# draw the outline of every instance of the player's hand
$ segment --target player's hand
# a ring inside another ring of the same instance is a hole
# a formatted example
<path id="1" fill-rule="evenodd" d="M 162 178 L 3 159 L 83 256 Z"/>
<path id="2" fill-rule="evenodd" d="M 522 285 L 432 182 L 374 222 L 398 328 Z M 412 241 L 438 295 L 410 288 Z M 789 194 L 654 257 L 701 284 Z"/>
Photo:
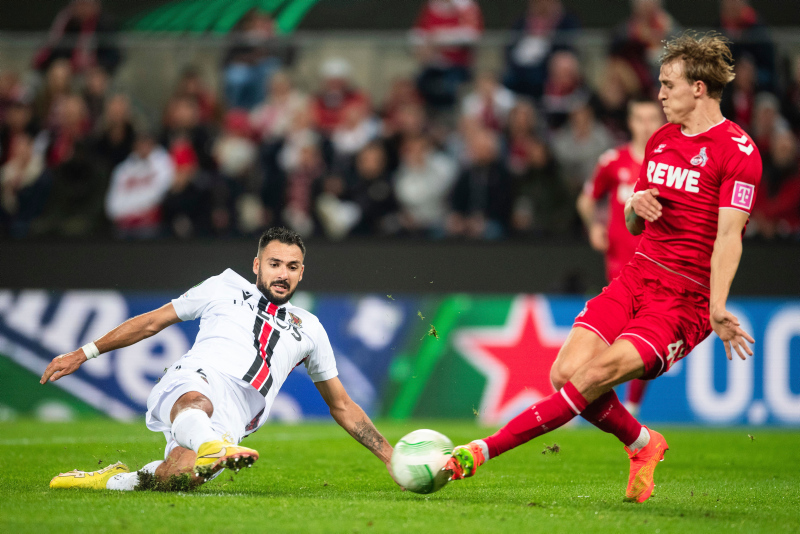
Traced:
<path id="1" fill-rule="evenodd" d="M 606 228 L 603 224 L 595 223 L 589 228 L 589 238 L 590 244 L 594 250 L 604 253 L 608 250 L 609 245 L 608 238 L 608 233 Z"/>
<path id="2" fill-rule="evenodd" d="M 48 381 L 53 382 L 64 376 L 71 374 L 77 370 L 87 359 L 86 355 L 81 348 L 66 354 L 58 356 L 50 362 L 40 380 L 40 384 L 44 384 Z"/>
<path id="3" fill-rule="evenodd" d="M 726 310 L 711 313 L 710 321 L 712 327 L 724 344 L 727 358 L 732 361 L 732 346 L 742 360 L 746 360 L 747 355 L 753 356 L 753 352 L 746 342 L 755 343 L 754 339 L 740 327 L 738 320 L 734 315 Z"/>
<path id="4" fill-rule="evenodd" d="M 659 192 L 657 188 L 651 188 L 646 190 L 634 193 L 632 197 L 631 204 L 636 215 L 651 223 L 656 221 L 662 214 L 662 206 L 655 198 L 659 196 Z"/>

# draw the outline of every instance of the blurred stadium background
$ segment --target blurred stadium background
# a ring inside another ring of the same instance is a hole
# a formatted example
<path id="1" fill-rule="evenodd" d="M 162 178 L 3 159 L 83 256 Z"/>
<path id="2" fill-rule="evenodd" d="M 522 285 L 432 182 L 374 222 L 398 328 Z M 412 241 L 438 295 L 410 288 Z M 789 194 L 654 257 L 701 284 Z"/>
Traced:
<path id="1" fill-rule="evenodd" d="M 800 122 L 800 16 L 794 1 L 582 0 L 454 0 L 462 21 L 447 30 L 454 46 L 431 45 L 441 19 L 428 1 L 304 0 L 2 1 L 0 13 L 0 420 L 33 417 L 57 422 L 101 415 L 127 421 L 141 416 L 147 394 L 164 369 L 190 347 L 198 325 L 181 323 L 142 343 L 95 360 L 55 385 L 39 386 L 36 379 L 51 358 L 86 343 L 131 316 L 156 307 L 229 266 L 248 277 L 259 231 L 278 223 L 291 226 L 308 238 L 307 272 L 295 302 L 318 315 L 329 332 L 345 386 L 371 416 L 402 420 L 416 417 L 476 419 L 494 425 L 550 391 L 548 368 L 575 315 L 604 284 L 603 256 L 589 248 L 574 202 L 602 151 L 626 140 L 625 109 L 630 98 L 654 95 L 658 42 L 686 28 L 719 30 L 733 39 L 738 78 L 722 99 L 727 116 L 749 130 L 764 157 L 765 171 L 731 306 L 757 341 L 754 359 L 727 363 L 721 344 L 710 339 L 653 385 L 641 409 L 644 422 L 800 427 L 800 179 L 797 144 Z M 273 410 L 272 418 L 292 422 L 328 414 L 300 367 L 289 378 Z M 475 195 L 473 177 L 484 176 L 490 185 Z"/>

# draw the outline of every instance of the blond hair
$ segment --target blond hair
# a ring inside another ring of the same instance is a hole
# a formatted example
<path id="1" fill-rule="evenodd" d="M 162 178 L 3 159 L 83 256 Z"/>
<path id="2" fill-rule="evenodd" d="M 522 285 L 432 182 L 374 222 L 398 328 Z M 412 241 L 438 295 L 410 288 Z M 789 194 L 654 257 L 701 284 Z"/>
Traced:
<path id="1" fill-rule="evenodd" d="M 679 60 L 683 60 L 684 76 L 690 84 L 701 80 L 706 86 L 709 97 L 720 100 L 725 86 L 734 79 L 732 54 L 728 45 L 730 41 L 723 36 L 715 32 L 709 32 L 702 35 L 692 32 L 687 32 L 665 43 L 665 51 L 660 61 L 661 65 L 666 65 Z"/>

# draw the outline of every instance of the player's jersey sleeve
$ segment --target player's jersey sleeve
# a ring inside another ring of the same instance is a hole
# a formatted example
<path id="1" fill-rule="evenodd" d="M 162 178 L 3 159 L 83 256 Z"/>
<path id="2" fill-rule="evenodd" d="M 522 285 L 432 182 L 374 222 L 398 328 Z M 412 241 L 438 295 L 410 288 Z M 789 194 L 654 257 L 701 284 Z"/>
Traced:
<path id="1" fill-rule="evenodd" d="M 755 203 L 755 199 L 762 173 L 762 163 L 760 155 L 753 142 L 748 139 L 748 145 L 741 144 L 744 148 L 736 147 L 732 157 L 726 158 L 721 180 L 719 198 L 719 209 L 736 209 L 750 214 Z"/>
<path id="2" fill-rule="evenodd" d="M 179 318 L 183 321 L 193 320 L 201 316 L 206 308 L 213 299 L 215 290 L 218 285 L 218 277 L 214 276 L 190 289 L 179 297 L 171 301 Z"/>
<path id="3" fill-rule="evenodd" d="M 304 361 L 309 376 L 314 383 L 331 379 L 338 375 L 333 350 L 326 332 L 322 325 L 318 323 L 315 332 L 314 338 L 316 345 L 314 349 Z"/>
<path id="4" fill-rule="evenodd" d="M 612 163 L 619 158 L 619 152 L 615 149 L 610 149 L 601 155 L 592 178 L 586 183 L 585 192 L 595 200 L 599 200 L 605 197 L 613 188 L 613 177 L 610 168 Z"/>

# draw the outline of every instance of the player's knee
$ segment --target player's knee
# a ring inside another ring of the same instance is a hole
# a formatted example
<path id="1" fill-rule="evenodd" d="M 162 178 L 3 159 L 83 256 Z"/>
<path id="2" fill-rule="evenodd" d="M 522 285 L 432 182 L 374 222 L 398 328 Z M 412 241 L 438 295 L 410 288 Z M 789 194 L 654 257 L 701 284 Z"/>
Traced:
<path id="1" fill-rule="evenodd" d="M 552 365 L 550 372 L 550 381 L 553 386 L 557 391 L 561 389 L 569 380 L 571 376 L 566 373 L 565 366 L 557 361 Z"/>
<path id="2" fill-rule="evenodd" d="M 176 401 L 171 410 L 170 414 L 170 418 L 173 422 L 176 416 L 183 411 L 190 409 L 198 409 L 203 410 L 210 418 L 213 414 L 213 405 L 209 399 L 201 393 L 193 391 L 183 395 Z"/>

